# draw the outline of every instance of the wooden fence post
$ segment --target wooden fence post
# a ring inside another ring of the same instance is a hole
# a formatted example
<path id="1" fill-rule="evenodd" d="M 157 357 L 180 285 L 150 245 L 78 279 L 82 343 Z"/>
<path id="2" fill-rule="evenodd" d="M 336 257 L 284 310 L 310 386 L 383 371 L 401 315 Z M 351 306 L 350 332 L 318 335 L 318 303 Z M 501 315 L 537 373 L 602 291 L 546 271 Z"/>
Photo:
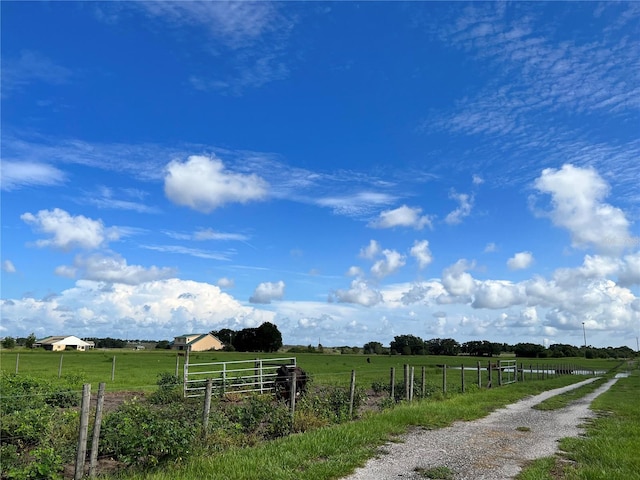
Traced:
<path id="1" fill-rule="evenodd" d="M 410 395 L 409 386 L 409 366 L 408 364 L 404 364 L 403 373 L 404 386 L 405 400 L 409 400 Z"/>
<path id="2" fill-rule="evenodd" d="M 477 374 L 478 388 L 481 388 L 482 386 L 482 381 L 481 366 L 481 362 L 479 361 L 477 361 Z"/>
<path id="3" fill-rule="evenodd" d="M 294 422 L 296 403 L 296 393 L 297 383 L 296 372 L 297 371 L 293 370 L 292 375 L 292 381 L 290 391 L 290 396 L 291 418 L 291 424 L 293 428 Z"/>
<path id="4" fill-rule="evenodd" d="M 422 381 L 421 388 L 421 398 L 425 399 L 426 391 L 426 367 L 422 365 L 421 374 L 421 383 Z"/>
<path id="5" fill-rule="evenodd" d="M 356 373 L 353 369 L 351 373 L 350 394 L 349 416 L 349 418 L 353 418 L 354 399 L 355 397 L 355 383 Z"/>
<path id="6" fill-rule="evenodd" d="M 99 385 L 96 408 L 92 439 L 90 457 L 90 461 L 89 476 L 92 478 L 96 476 L 97 462 L 99 447 L 99 442 L 101 426 L 106 384 L 102 381 Z"/>
<path id="7" fill-rule="evenodd" d="M 115 375 L 115 370 L 116 358 L 117 357 L 113 356 L 112 364 L 111 381 L 114 381 Z"/>
<path id="8" fill-rule="evenodd" d="M 415 367 L 412 366 L 410 369 L 410 390 L 409 401 L 411 401 L 412 403 L 414 396 L 414 375 Z"/>
<path id="9" fill-rule="evenodd" d="M 176 354 L 176 359 L 175 376 L 177 378 L 179 378 L 179 356 L 180 355 Z"/>
<path id="10" fill-rule="evenodd" d="M 447 367 L 445 363 L 443 366 L 443 375 L 442 379 L 443 389 L 443 394 L 446 394 L 447 390 L 446 380 L 447 382 L 446 373 L 446 369 Z"/>
<path id="11" fill-rule="evenodd" d="M 212 385 L 213 383 L 211 378 L 207 379 L 205 394 L 203 413 L 203 428 L 202 432 L 204 437 L 206 435 L 208 428 L 209 419 L 211 403 L 212 391 Z"/>
<path id="12" fill-rule="evenodd" d="M 461 390 L 463 394 L 465 391 L 465 375 L 464 364 L 461 364 Z"/>
<path id="13" fill-rule="evenodd" d="M 395 367 L 391 367 L 390 372 L 390 398 L 394 399 L 395 397 Z"/>
<path id="14" fill-rule="evenodd" d="M 488 377 L 487 388 L 492 388 L 492 369 L 491 360 L 489 360 L 488 363 Z"/>
<path id="15" fill-rule="evenodd" d="M 63 360 L 63 356 L 61 353 L 59 364 L 58 374 L 58 378 L 61 378 L 62 370 Z"/>
<path id="16" fill-rule="evenodd" d="M 90 396 L 91 384 L 84 384 L 83 386 L 80 421 L 78 441 L 77 451 L 74 475 L 74 480 L 81 480 L 84 475 L 84 467 L 86 455 L 89 413 L 90 403 Z"/>
<path id="17" fill-rule="evenodd" d="M 502 386 L 503 381 L 502 376 L 503 370 L 502 365 L 499 360 L 498 363 L 498 386 Z"/>

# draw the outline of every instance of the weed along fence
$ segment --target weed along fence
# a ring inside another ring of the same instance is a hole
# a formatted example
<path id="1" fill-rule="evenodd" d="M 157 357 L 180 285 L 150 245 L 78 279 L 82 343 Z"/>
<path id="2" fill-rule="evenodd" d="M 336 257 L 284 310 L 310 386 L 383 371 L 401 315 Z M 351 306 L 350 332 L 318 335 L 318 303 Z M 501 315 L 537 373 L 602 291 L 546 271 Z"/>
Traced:
<path id="1" fill-rule="evenodd" d="M 185 358 L 183 382 L 185 398 L 205 396 L 207 389 L 207 381 L 211 382 L 213 393 L 221 396 L 231 392 L 236 393 L 267 393 L 275 391 L 275 379 L 277 370 L 283 365 L 296 367 L 296 357 L 263 359 L 203 363 L 190 363 L 188 353 Z"/>

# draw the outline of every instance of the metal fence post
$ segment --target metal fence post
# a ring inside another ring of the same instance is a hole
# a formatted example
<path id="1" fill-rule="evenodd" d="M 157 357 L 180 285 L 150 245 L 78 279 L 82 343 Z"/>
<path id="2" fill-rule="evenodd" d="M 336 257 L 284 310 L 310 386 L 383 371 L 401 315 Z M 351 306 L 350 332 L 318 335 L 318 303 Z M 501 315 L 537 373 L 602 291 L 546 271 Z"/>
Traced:
<path id="1" fill-rule="evenodd" d="M 85 462 L 87 445 L 88 423 L 90 403 L 90 396 L 91 384 L 84 384 L 83 386 L 80 421 L 78 442 L 74 476 L 74 480 L 81 480 L 84 475 L 84 466 Z"/>
<path id="2" fill-rule="evenodd" d="M 99 441 L 101 426 L 106 383 L 102 382 L 99 385 L 96 409 L 91 446 L 89 476 L 93 478 L 96 477 L 97 461 L 99 446 Z"/>

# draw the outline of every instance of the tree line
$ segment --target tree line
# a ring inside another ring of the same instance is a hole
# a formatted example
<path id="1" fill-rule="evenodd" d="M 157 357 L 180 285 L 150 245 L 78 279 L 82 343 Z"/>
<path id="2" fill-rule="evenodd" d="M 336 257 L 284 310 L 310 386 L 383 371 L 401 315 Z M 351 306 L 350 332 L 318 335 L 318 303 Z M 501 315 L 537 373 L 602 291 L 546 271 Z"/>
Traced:
<path id="1" fill-rule="evenodd" d="M 246 328 L 238 331 L 226 328 L 209 332 L 218 338 L 224 345 L 224 349 L 228 351 L 257 352 L 277 352 L 283 345 L 282 336 L 277 326 L 269 322 L 266 322 L 256 328 Z"/>

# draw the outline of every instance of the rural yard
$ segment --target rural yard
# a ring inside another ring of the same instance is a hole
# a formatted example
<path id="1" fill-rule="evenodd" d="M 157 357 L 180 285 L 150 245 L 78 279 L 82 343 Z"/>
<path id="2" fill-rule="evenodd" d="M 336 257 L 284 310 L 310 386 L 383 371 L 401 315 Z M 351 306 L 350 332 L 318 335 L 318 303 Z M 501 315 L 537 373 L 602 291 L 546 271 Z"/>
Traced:
<path id="1" fill-rule="evenodd" d="M 382 480 L 404 478 L 434 478 L 456 480 L 501 480 L 514 478 L 528 461 L 553 455 L 558 449 L 557 441 L 562 438 L 576 436 L 581 433 L 581 423 L 595 415 L 589 408 L 592 401 L 611 387 L 618 379 L 611 379 L 591 393 L 561 409 L 548 411 L 536 410 L 533 406 L 551 397 L 593 382 L 597 378 L 591 378 L 581 382 L 535 395 L 495 411 L 486 417 L 471 422 L 457 422 L 447 428 L 435 430 L 415 429 L 395 442 L 384 445 L 380 450 L 380 454 L 344 480 Z"/>

